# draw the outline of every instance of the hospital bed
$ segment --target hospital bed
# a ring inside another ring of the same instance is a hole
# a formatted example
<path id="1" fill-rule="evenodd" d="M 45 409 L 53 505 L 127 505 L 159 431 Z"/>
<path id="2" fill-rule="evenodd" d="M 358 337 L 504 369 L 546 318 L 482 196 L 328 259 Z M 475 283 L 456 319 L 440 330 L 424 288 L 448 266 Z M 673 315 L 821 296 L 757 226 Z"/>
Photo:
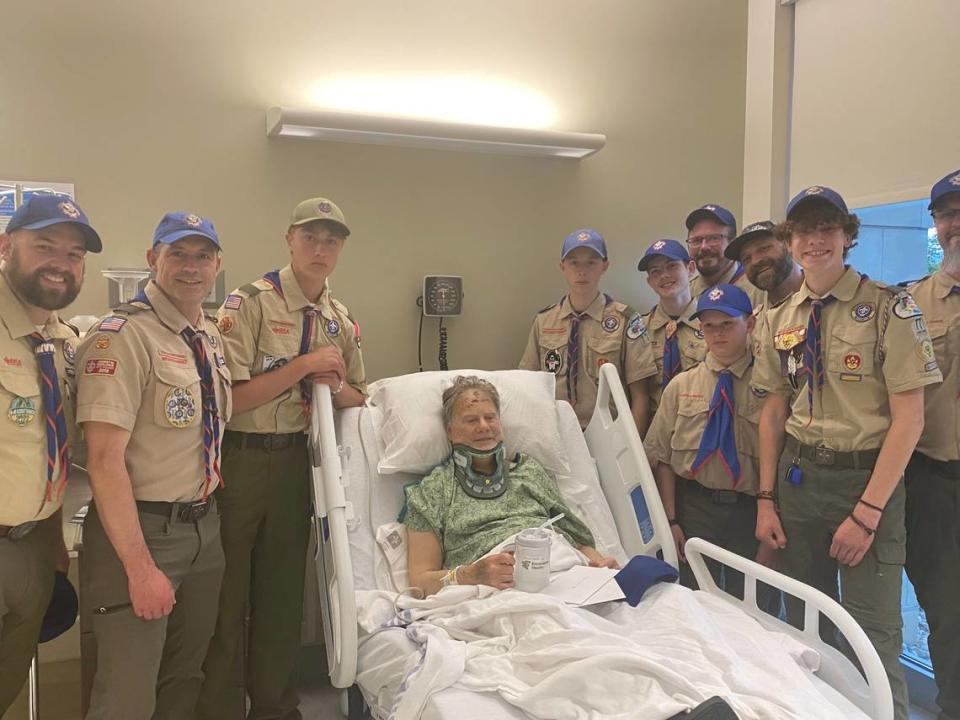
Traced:
<path id="1" fill-rule="evenodd" d="M 357 591 L 389 587 L 389 570 L 375 536 L 378 527 L 395 519 L 403 501 L 403 485 L 417 479 L 414 475 L 377 473 L 378 459 L 382 446 L 378 425 L 383 422 L 383 410 L 374 406 L 334 412 L 327 387 L 318 385 L 312 427 L 313 496 L 317 539 L 316 562 L 329 673 L 332 686 L 345 689 L 343 711 L 351 717 L 387 718 L 408 656 L 416 650 L 401 630 L 361 639 L 357 623 Z M 685 553 L 703 593 L 719 598 L 755 620 L 761 627 L 792 637 L 820 655 L 820 664 L 812 679 L 827 705 L 840 710 L 841 718 L 893 719 L 891 689 L 878 657 L 864 632 L 839 604 L 819 591 L 697 538 L 686 544 Z M 659 556 L 676 567 L 677 559 L 670 529 L 617 373 L 611 364 L 601 367 L 597 404 L 590 424 L 582 434 L 569 404 L 556 402 L 557 421 L 573 475 L 588 479 L 593 498 L 571 497 L 560 487 L 572 509 L 579 511 L 596 532 L 598 549 L 623 560 L 636 555 Z M 422 716 L 426 718 L 521 718 L 530 717 L 495 694 L 447 688 L 431 696 Z M 805 603 L 805 626 L 801 631 L 760 610 L 756 602 L 758 581 L 797 597 Z M 737 599 L 718 587 L 704 562 L 707 557 L 745 573 L 745 598 Z M 862 673 L 844 655 L 820 639 L 820 627 L 825 617 L 841 632 L 855 655 Z M 448 375 L 471 374 L 462 370 Z"/>

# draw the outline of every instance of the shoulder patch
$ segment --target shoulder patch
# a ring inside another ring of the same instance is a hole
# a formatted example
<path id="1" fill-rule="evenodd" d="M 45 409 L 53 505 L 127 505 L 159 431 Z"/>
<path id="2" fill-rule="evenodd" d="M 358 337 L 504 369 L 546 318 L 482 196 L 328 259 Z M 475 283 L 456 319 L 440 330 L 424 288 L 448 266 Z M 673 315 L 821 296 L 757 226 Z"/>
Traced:
<path id="1" fill-rule="evenodd" d="M 107 332 L 119 332 L 128 321 L 126 317 L 114 316 L 109 316 L 100 321 L 96 331 Z"/>
<path id="2" fill-rule="evenodd" d="M 121 304 L 113 311 L 128 315 L 132 315 L 150 309 L 150 306 L 140 301 L 135 300 L 130 302 Z"/>
<path id="3" fill-rule="evenodd" d="M 921 316 L 922 312 L 910 293 L 902 289 L 897 295 L 896 299 L 893 305 L 893 314 L 899 318 L 904 319 L 908 319 Z"/>
<path id="4" fill-rule="evenodd" d="M 333 307 L 339 312 L 345 316 L 350 318 L 349 310 L 343 303 L 338 300 L 334 298 L 330 298 L 330 302 Z"/>
<path id="5" fill-rule="evenodd" d="M 558 303 L 554 303 L 537 311 L 537 315 L 542 314 L 554 308 L 558 305 Z"/>
<path id="6" fill-rule="evenodd" d="M 238 310 L 243 302 L 244 296 L 237 294 L 229 294 L 225 300 L 223 306 L 225 310 Z"/>
<path id="7" fill-rule="evenodd" d="M 625 333 L 628 339 L 635 340 L 645 335 L 646 335 L 647 329 L 642 317 L 635 311 L 628 321 Z"/>
<path id="8" fill-rule="evenodd" d="M 264 280 L 260 279 L 251 283 L 246 284 L 242 286 L 236 291 L 244 294 L 249 298 L 254 297 L 264 291 L 273 289 L 271 285 Z"/>

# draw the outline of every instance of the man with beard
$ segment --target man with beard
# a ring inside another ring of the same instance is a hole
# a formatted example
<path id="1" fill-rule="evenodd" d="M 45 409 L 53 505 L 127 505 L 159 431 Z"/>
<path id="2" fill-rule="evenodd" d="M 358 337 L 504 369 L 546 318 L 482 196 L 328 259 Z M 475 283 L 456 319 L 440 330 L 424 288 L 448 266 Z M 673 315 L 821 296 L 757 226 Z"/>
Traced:
<path id="1" fill-rule="evenodd" d="M 651 405 L 649 415 L 652 420 L 656 412 L 663 389 L 678 374 L 693 367 L 702 361 L 706 354 L 706 345 L 700 321 L 691 316 L 696 315 L 696 299 L 691 296 L 689 280 L 695 265 L 683 245 L 675 240 L 662 239 L 651 244 L 638 264 L 638 271 L 646 271 L 648 284 L 660 300 L 644 318 L 648 335 L 659 373 L 647 379 Z M 640 428 L 641 436 L 645 435 L 646 428 Z"/>
<path id="2" fill-rule="evenodd" d="M 6 409 L 6 418 L 0 421 L 0 637 L 0 716 L 4 715 L 24 683 L 54 584 L 55 570 L 66 571 L 69 562 L 62 532 L 61 507 L 70 464 L 68 434 L 74 427 L 74 406 L 66 378 L 73 374 L 77 340 L 74 331 L 59 319 L 56 312 L 74 301 L 83 282 L 85 253 L 102 251 L 101 240 L 78 205 L 62 195 L 35 194 L 14 214 L 0 240 L 0 355 L 0 402 Z"/>
<path id="3" fill-rule="evenodd" d="M 708 204 L 696 209 L 687 216 L 685 224 L 688 231 L 687 243 L 691 257 L 695 261 L 698 274 L 690 282 L 692 298 L 697 298 L 708 288 L 721 284 L 733 284 L 746 292 L 755 308 L 762 300 L 759 291 L 749 283 L 743 268 L 739 263 L 726 258 L 724 252 L 736 233 L 736 218 L 730 211 L 716 204 Z"/>
<path id="4" fill-rule="evenodd" d="M 907 545 L 906 569 L 926 616 L 930 631 L 928 645 L 939 692 L 940 720 L 957 720 L 960 716 L 960 582 L 960 422 L 957 412 L 957 398 L 960 393 L 960 220 L 960 171 L 954 171 L 933 185 L 929 209 L 932 213 L 939 242 L 944 252 L 941 269 L 908 287 L 922 312 L 944 380 L 942 384 L 925 386 L 925 427 L 905 473 Z"/>
<path id="5" fill-rule="evenodd" d="M 88 468 L 94 499 L 84 522 L 84 603 L 93 609 L 92 629 L 97 646 L 97 663 L 87 720 L 191 720 L 202 679 L 201 665 L 216 621 L 218 595 L 224 568 L 219 516 L 212 493 L 220 484 L 220 439 L 231 410 L 230 379 L 216 322 L 204 315 L 201 305 L 212 289 L 221 263 L 220 242 L 212 222 L 195 214 L 179 212 L 162 217 L 145 257 L 155 277 L 134 300 L 119 307 L 88 333 L 77 352 L 77 421 L 83 426 L 88 448 Z"/>
<path id="6" fill-rule="evenodd" d="M 756 328 L 762 328 L 763 316 L 767 308 L 775 306 L 798 289 L 803 282 L 803 275 L 799 265 L 795 263 L 789 251 L 788 238 L 777 236 L 773 222 L 767 220 L 748 225 L 725 249 L 724 254 L 728 259 L 739 262 L 753 286 L 761 290 L 759 302 L 754 306 L 754 314 L 757 319 Z"/>

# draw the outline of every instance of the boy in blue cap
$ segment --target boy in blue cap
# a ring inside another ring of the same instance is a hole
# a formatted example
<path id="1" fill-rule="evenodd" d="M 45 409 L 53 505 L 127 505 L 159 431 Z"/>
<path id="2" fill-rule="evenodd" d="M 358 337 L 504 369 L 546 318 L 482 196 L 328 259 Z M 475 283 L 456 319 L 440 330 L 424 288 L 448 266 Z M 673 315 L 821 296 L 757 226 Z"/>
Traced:
<path id="1" fill-rule="evenodd" d="M 839 599 L 874 644 L 890 680 L 898 720 L 908 717 L 907 689 L 899 659 L 902 641 L 901 582 L 905 551 L 903 472 L 923 429 L 924 387 L 942 380 L 921 310 L 908 292 L 866 278 L 844 263 L 858 233 L 859 221 L 836 191 L 824 186 L 811 186 L 792 198 L 778 234 L 789 239 L 791 253 L 804 272 L 803 285 L 784 301 L 766 311 L 753 378 L 754 388 L 765 394 L 760 433 L 761 474 L 758 495 L 757 536 L 772 549 L 780 547 L 783 572 Z M 801 623 L 802 611 L 788 599 L 788 618 Z"/>
<path id="2" fill-rule="evenodd" d="M 940 270 L 906 287 L 922 311 L 931 340 L 935 357 L 944 378 L 943 384 L 925 386 L 925 419 L 923 432 L 905 473 L 907 545 L 906 569 L 926 616 L 930 631 L 928 646 L 939 691 L 938 700 L 942 719 L 960 719 L 960 552 L 960 417 L 957 412 L 957 399 L 960 393 L 960 231 L 960 169 L 944 177 L 932 187 L 929 206 L 944 255 Z"/>
<path id="3" fill-rule="evenodd" d="M 157 227 L 146 258 L 154 276 L 139 296 L 99 322 L 84 339 L 77 353 L 77 421 L 82 423 L 88 447 L 88 468 L 94 498 L 84 524 L 84 610 L 93 612 L 92 627 L 97 646 L 97 663 L 87 720 L 192 719 L 200 685 L 202 663 L 216 620 L 218 594 L 225 565 L 213 492 L 221 485 L 220 440 L 231 411 L 231 381 L 217 324 L 202 312 L 202 304 L 213 288 L 221 263 L 219 238 L 211 222 L 197 214 L 180 212 L 166 214 Z"/>
<path id="4" fill-rule="evenodd" d="M 644 444 L 655 475 L 681 561 L 681 583 L 695 588 L 693 575 L 685 561 L 684 544 L 688 537 L 700 537 L 751 560 L 758 556 L 758 543 L 754 535 L 757 508 L 755 498 L 758 479 L 758 425 L 763 397 L 750 389 L 753 356 L 748 339 L 755 322 L 749 297 L 735 285 L 723 284 L 708 289 L 699 297 L 695 314 L 702 326 L 708 351 L 705 360 L 688 371 L 681 372 L 667 385 Z M 711 572 L 723 588 L 738 597 L 743 597 L 743 575 L 709 562 Z"/>
<path id="5" fill-rule="evenodd" d="M 568 284 L 568 294 L 559 302 L 540 311 L 534 321 L 526 348 L 519 365 L 520 369 L 548 371 L 556 375 L 556 398 L 571 402 L 584 429 L 592 417 L 596 400 L 600 367 L 608 362 L 614 364 L 629 395 L 634 419 L 641 432 L 649 422 L 649 400 L 646 379 L 657 375 L 657 368 L 642 317 L 636 310 L 599 291 L 599 282 L 609 265 L 605 240 L 596 230 L 582 229 L 569 234 L 563 243 L 560 268 Z"/>
<path id="6" fill-rule="evenodd" d="M 56 315 L 76 298 L 83 281 L 86 252 L 101 252 L 102 241 L 79 206 L 66 196 L 39 192 L 31 196 L 12 216 L 4 233 L 0 234 L 0 349 L 0 401 L 6 418 L 0 421 L 0 607 L 0 716 L 4 715 L 23 686 L 54 585 L 55 569 L 66 571 L 69 562 L 62 532 L 61 508 L 70 465 L 70 444 L 75 426 L 73 397 L 67 383 L 75 368 L 76 332 Z"/>
<path id="7" fill-rule="evenodd" d="M 647 284 L 659 296 L 659 301 L 644 318 L 659 373 L 648 379 L 648 390 L 651 400 L 650 418 L 655 414 L 663 388 L 680 372 L 691 368 L 703 360 L 706 353 L 706 346 L 699 320 L 695 320 L 696 303 L 690 292 L 690 278 L 696 268 L 686 249 L 679 241 L 662 239 L 651 244 L 638 264 L 638 270 L 647 272 Z M 641 430 L 642 437 L 646 429 Z"/>

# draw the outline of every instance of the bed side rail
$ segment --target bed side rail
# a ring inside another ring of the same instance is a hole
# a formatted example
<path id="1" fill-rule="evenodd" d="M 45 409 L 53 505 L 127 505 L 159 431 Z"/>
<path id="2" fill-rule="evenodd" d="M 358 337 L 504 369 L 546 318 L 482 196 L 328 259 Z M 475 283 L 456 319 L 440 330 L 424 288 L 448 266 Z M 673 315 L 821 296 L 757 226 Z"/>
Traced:
<path id="1" fill-rule="evenodd" d="M 331 683 L 334 687 L 347 688 L 353 684 L 357 666 L 357 615 L 347 522 L 347 508 L 341 451 L 336 438 L 332 398 L 329 387 L 323 384 L 314 384 L 310 435 L 311 485 L 317 546 L 315 558 L 319 587 L 326 653 Z"/>
<path id="2" fill-rule="evenodd" d="M 820 653 L 822 659 L 818 676 L 856 705 L 874 720 L 893 720 L 894 714 L 892 695 L 888 679 L 878 655 L 864 631 L 841 605 L 817 589 L 699 538 L 691 538 L 684 545 L 685 555 L 701 590 L 735 604 L 770 629 L 790 635 Z M 800 630 L 760 610 L 757 603 L 757 583 L 758 579 L 805 602 L 804 627 Z M 744 599 L 740 600 L 720 589 L 705 563 L 705 556 L 745 574 Z M 820 615 L 829 619 L 843 635 L 855 654 L 863 670 L 863 677 L 851 661 L 835 648 L 824 642 L 820 636 Z"/>
<path id="3" fill-rule="evenodd" d="M 659 551 L 666 562 L 678 568 L 676 550 L 665 512 L 631 412 L 630 406 L 615 366 L 610 362 L 600 368 L 598 395 L 594 413 L 584 434 L 592 455 L 596 462 L 602 489 L 612 512 L 621 542 L 628 556 L 643 555 L 655 555 Z M 617 419 L 613 419 L 610 409 L 611 397 L 617 412 Z"/>

